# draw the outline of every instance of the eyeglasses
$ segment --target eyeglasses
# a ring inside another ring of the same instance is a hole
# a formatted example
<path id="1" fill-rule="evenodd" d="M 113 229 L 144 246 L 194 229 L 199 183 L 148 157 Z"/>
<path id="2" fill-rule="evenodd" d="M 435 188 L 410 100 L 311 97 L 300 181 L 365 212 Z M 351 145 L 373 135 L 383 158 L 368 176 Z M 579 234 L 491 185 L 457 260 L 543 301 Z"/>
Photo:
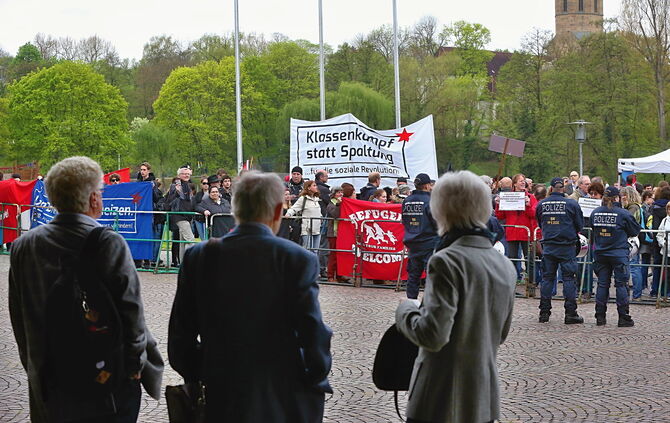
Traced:
<path id="1" fill-rule="evenodd" d="M 207 182 L 201 182 L 202 185 L 209 185 L 209 183 Z"/>
<path id="2" fill-rule="evenodd" d="M 110 182 L 118 182 L 121 180 L 117 179 L 110 179 Z"/>

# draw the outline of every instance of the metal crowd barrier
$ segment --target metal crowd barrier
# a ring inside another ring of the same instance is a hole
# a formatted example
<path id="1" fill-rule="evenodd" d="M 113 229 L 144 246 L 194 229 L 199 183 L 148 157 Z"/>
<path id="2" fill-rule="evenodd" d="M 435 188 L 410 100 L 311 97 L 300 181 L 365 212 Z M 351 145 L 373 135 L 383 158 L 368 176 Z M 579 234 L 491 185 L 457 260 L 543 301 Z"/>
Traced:
<path id="1" fill-rule="evenodd" d="M 670 275 L 668 275 L 668 254 L 662 254 L 661 263 L 653 263 L 645 264 L 641 263 L 641 255 L 638 251 L 640 262 L 635 264 L 630 264 L 630 267 L 652 268 L 660 268 L 659 284 L 656 298 L 648 301 L 642 300 L 639 304 L 655 305 L 657 309 L 664 306 L 670 306 L 668 294 L 670 293 Z M 592 239 L 592 228 L 586 227 L 582 229 L 582 234 L 587 238 L 589 247 L 586 256 L 582 259 L 578 259 L 578 264 L 581 269 L 579 276 L 579 284 L 577 288 L 577 302 L 580 304 L 587 302 L 595 302 L 595 297 L 587 301 L 582 294 L 585 290 L 585 284 L 588 276 L 592 278 L 596 276 L 593 269 L 594 261 L 594 253 Z M 665 251 L 668 251 L 668 246 L 670 235 L 670 231 L 665 231 L 645 229 L 640 232 L 652 234 L 652 238 L 655 243 L 655 234 L 665 232 Z M 649 282 L 648 274 L 642 274 L 643 286 Z M 533 234 L 534 241 L 540 241 L 537 236 L 539 228 L 536 228 Z M 597 290 L 597 285 L 592 281 L 590 290 Z M 536 258 L 535 265 L 541 265 L 541 260 Z M 533 241 L 532 249 L 536 249 L 536 243 Z M 632 271 L 630 277 L 628 284 L 632 281 Z M 529 254 L 536 255 L 536 250 Z M 616 300 L 611 295 L 610 301 Z M 556 298 L 562 298 L 562 296 L 556 296 Z M 538 281 L 538 285 L 543 281 Z M 587 272 L 592 272 L 588 275 Z M 522 259 L 515 259 L 518 261 Z"/>
<path id="2" fill-rule="evenodd" d="M 506 251 L 506 255 L 513 263 L 517 262 L 525 264 L 525 273 L 523 279 L 523 284 L 525 287 L 525 298 L 535 297 L 535 282 L 534 284 L 535 276 L 534 272 L 535 270 L 535 257 L 536 249 L 533 241 L 535 237 L 531 237 L 531 230 L 527 226 L 521 225 L 501 225 L 505 228 L 514 228 L 525 229 L 527 236 L 526 241 L 518 241 L 527 243 L 527 247 L 523 258 L 509 257 L 509 253 Z M 506 240 L 507 244 L 514 241 Z"/>
<path id="3" fill-rule="evenodd" d="M 119 214 L 137 214 L 164 215 L 165 221 L 162 226 L 159 238 L 126 238 L 126 241 L 160 243 L 157 257 L 154 257 L 152 268 L 147 269 L 139 268 L 138 271 L 148 271 L 156 273 L 177 273 L 178 269 L 170 266 L 173 244 L 196 244 L 197 240 L 192 241 L 172 239 L 172 232 L 170 228 L 170 217 L 179 215 L 190 216 L 203 216 L 195 212 L 135 211 L 121 211 L 105 209 L 104 214 L 114 214 L 114 223 L 110 226 L 118 232 Z M 399 223 L 394 220 L 368 220 L 360 221 L 361 229 L 355 224 L 355 241 L 351 249 L 335 249 L 310 246 L 306 248 L 317 254 L 324 252 L 333 253 L 341 252 L 354 254 L 354 264 L 351 274 L 355 286 L 363 286 L 363 254 L 371 252 L 364 247 L 362 227 L 377 222 L 386 222 Z M 523 258 L 509 258 L 513 262 L 522 262 L 525 266 L 524 284 L 525 288 L 525 297 L 533 297 L 535 293 L 535 266 L 542 265 L 537 253 L 538 228 L 531 232 L 530 228 L 520 225 L 501 225 L 506 228 L 511 227 L 525 229 L 527 233 L 528 245 Z M 668 272 L 668 254 L 662 254 L 661 263 L 643 263 L 631 264 L 631 267 L 656 268 L 660 269 L 658 292 L 652 302 L 642 300 L 642 304 L 655 304 L 657 308 L 669 304 L 668 292 L 670 276 Z M 32 208 L 54 209 L 50 207 L 9 203 L 0 203 L 0 216 L 4 217 L 6 213 L 15 213 L 17 223 L 15 227 L 6 226 L 3 218 L 0 224 L 0 230 L 15 230 L 18 238 L 24 231 L 21 220 L 21 213 Z M 586 255 L 579 263 L 581 270 L 578 294 L 578 300 L 580 304 L 585 301 L 581 293 L 584 289 L 584 285 L 589 271 L 593 273 L 593 251 L 590 246 Z M 316 226 L 321 228 L 322 222 L 339 221 L 351 221 L 350 219 L 325 217 L 293 217 L 283 217 L 288 220 L 309 219 L 310 234 Z M 204 234 L 199 234 L 202 240 L 209 239 L 214 219 L 233 219 L 232 214 L 211 214 L 204 222 Z M 401 290 L 401 276 L 407 252 L 405 247 L 402 252 L 384 252 L 374 251 L 374 254 L 401 256 L 399 270 L 394 288 L 397 292 Z M 666 232 L 664 250 L 668 251 L 670 231 L 650 230 L 642 230 L 641 233 L 650 233 L 655 242 L 657 233 Z M 592 228 L 585 228 L 581 233 L 587 237 L 589 246 L 592 245 Z M 161 264 L 163 251 L 165 251 L 165 261 Z M 643 276 L 646 285 L 648 274 Z M 3 250 L 1 254 L 9 254 L 9 251 Z"/>

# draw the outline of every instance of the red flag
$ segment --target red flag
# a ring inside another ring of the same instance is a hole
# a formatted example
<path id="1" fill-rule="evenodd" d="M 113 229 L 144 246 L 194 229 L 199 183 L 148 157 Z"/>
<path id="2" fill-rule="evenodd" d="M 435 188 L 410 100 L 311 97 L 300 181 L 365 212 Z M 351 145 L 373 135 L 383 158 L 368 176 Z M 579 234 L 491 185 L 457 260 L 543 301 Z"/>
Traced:
<path id="1" fill-rule="evenodd" d="M 109 178 L 112 174 L 117 173 L 120 177 L 120 182 L 124 183 L 126 182 L 130 182 L 130 168 L 124 168 L 105 174 L 104 177 L 104 183 L 109 185 L 110 183 Z"/>
<path id="2" fill-rule="evenodd" d="M 30 209 L 24 206 L 30 205 L 32 200 L 32 194 L 36 180 L 28 182 L 18 182 L 13 179 L 0 181 L 0 203 L 4 203 L 0 208 L 0 212 L 2 212 L 2 227 L 4 225 L 2 242 L 6 243 L 14 241 L 17 237 L 17 232 L 16 228 L 18 223 L 17 216 L 20 212 Z M 15 205 L 20 205 L 18 211 Z M 15 204 L 14 206 L 8 204 Z"/>
<path id="3" fill-rule="evenodd" d="M 401 278 L 406 280 L 406 260 L 402 260 L 404 229 L 401 220 L 401 204 L 385 204 L 344 198 L 342 203 L 340 217 L 352 221 L 342 221 L 338 222 L 337 249 L 350 250 L 358 243 L 360 255 L 354 259 L 353 253 L 337 252 L 338 274 L 344 276 L 351 276 L 354 263 L 359 265 L 363 278 L 383 280 L 397 280 L 401 263 L 403 263 Z"/>

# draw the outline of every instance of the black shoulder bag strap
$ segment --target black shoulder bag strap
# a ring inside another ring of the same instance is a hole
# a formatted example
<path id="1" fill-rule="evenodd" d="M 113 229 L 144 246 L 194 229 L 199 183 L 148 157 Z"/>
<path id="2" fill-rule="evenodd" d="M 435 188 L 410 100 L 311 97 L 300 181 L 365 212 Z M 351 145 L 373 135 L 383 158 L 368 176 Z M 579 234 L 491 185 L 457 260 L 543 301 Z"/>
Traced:
<path id="1" fill-rule="evenodd" d="M 111 229 L 106 226 L 97 226 L 86 237 L 78 255 L 79 269 L 82 271 L 77 274 L 80 276 L 86 276 L 87 273 L 95 268 L 95 259 L 99 249 L 99 242 L 104 231 Z M 82 290 L 88 287 L 88 282 L 89 278 L 85 277 L 78 277 L 77 280 Z M 82 286 L 82 282 L 85 286 Z"/>

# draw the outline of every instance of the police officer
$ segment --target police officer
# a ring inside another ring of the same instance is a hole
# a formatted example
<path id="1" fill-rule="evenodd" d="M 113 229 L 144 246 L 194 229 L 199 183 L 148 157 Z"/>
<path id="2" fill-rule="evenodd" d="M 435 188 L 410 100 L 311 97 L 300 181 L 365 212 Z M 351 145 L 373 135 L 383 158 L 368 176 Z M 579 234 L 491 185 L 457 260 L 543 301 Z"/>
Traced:
<path id="1" fill-rule="evenodd" d="M 420 279 L 438 239 L 437 226 L 430 211 L 430 192 L 434 182 L 426 173 L 419 173 L 414 180 L 415 190 L 402 202 L 402 220 L 405 232 L 403 241 L 409 252 L 408 262 L 407 299 L 418 299 Z"/>
<path id="2" fill-rule="evenodd" d="M 618 327 L 630 327 L 635 324 L 629 314 L 628 293 L 628 282 L 630 273 L 629 264 L 629 250 L 628 237 L 638 236 L 641 227 L 632 214 L 620 207 L 619 198 L 619 190 L 615 187 L 608 187 L 605 191 L 602 201 L 603 205 L 595 209 L 590 216 L 590 221 L 593 228 L 595 249 L 594 255 L 595 271 L 598 276 L 598 284 L 596 294 L 596 316 L 597 326 L 606 325 L 606 312 L 609 295 L 609 289 L 612 273 L 614 273 L 616 293 L 616 303 L 619 316 L 618 321 Z"/>
<path id="3" fill-rule="evenodd" d="M 565 315 L 564 324 L 582 324 L 584 319 L 577 314 L 576 293 L 576 275 L 577 267 L 575 246 L 579 239 L 578 234 L 583 228 L 583 215 L 581 209 L 575 200 L 565 197 L 565 188 L 563 178 L 556 177 L 551 180 L 551 194 L 539 202 L 536 208 L 536 219 L 541 228 L 543 237 L 542 241 L 543 251 L 542 264 L 543 268 L 541 290 L 539 322 L 543 323 L 548 322 L 552 307 L 551 303 L 553 287 L 559 265 L 562 273 Z"/>

